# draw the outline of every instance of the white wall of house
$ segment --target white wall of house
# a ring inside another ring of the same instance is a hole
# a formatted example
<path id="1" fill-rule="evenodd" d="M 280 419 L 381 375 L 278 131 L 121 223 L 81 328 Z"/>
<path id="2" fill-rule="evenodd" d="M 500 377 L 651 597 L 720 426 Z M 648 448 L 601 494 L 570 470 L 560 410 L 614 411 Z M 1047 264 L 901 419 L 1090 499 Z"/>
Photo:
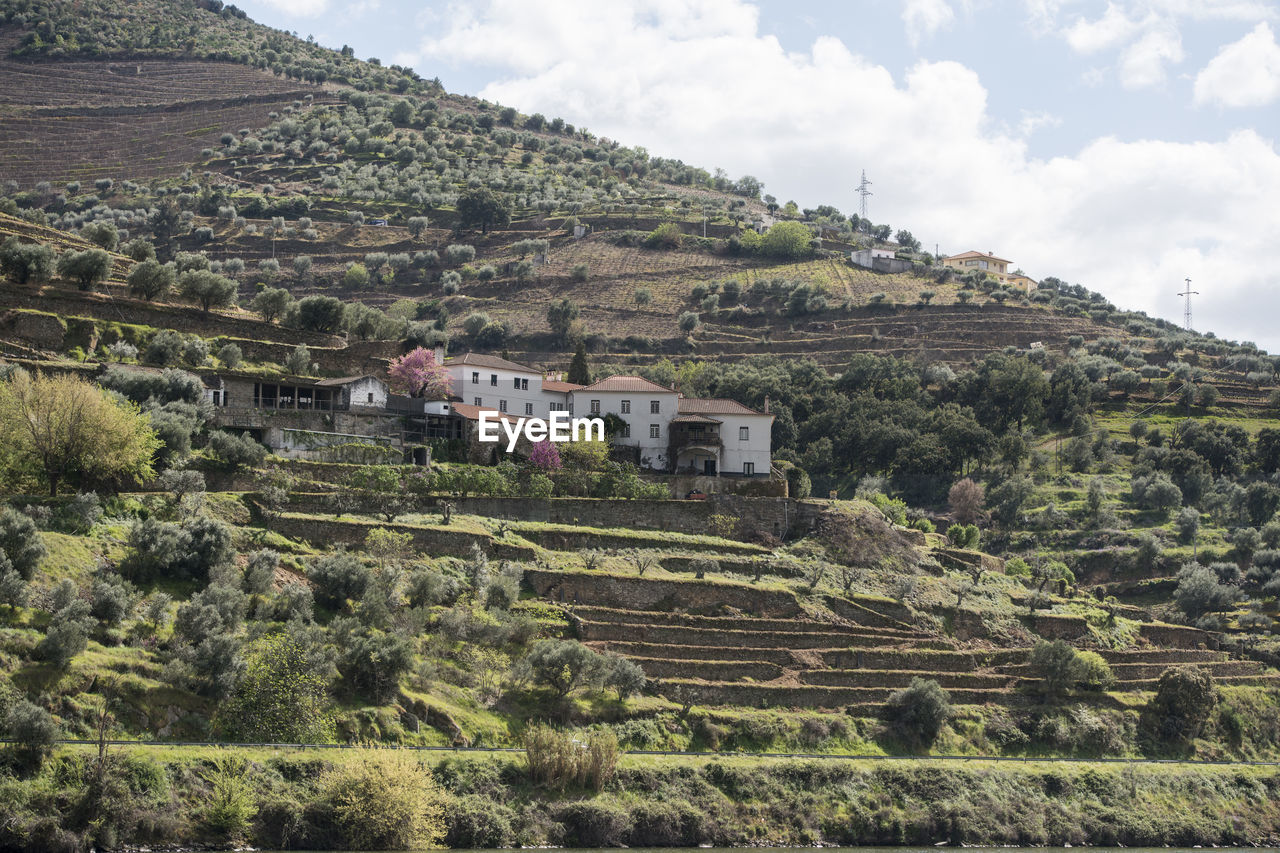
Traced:
<path id="1" fill-rule="evenodd" d="M 531 416 L 546 419 L 550 410 L 549 404 L 557 395 L 543 392 L 542 386 L 543 378 L 540 374 L 474 365 L 448 365 L 451 392 L 468 405 L 477 405 L 519 416 Z"/>
<path id="2" fill-rule="evenodd" d="M 718 414 L 712 416 L 721 421 L 720 433 L 723 445 L 720 473 L 729 474 L 750 474 L 756 476 L 767 476 L 771 468 L 771 433 L 772 417 L 768 415 Z"/>
<path id="3" fill-rule="evenodd" d="M 349 404 L 354 407 L 385 409 L 387 404 L 388 394 L 388 386 L 380 380 L 373 377 L 364 377 L 342 387 L 345 394 L 349 394 Z"/>
<path id="4" fill-rule="evenodd" d="M 564 411 L 572 413 L 572 402 L 570 392 L 551 391 L 543 388 L 542 393 L 542 402 L 548 412 L 553 411 Z"/>
<path id="5" fill-rule="evenodd" d="M 669 424 L 677 413 L 677 397 L 676 392 L 579 390 L 571 392 L 572 414 L 576 417 L 604 416 L 611 413 L 620 417 L 629 429 L 614 439 L 616 444 L 639 448 L 642 467 L 664 471 L 668 465 Z M 592 405 L 598 400 L 598 407 Z"/>

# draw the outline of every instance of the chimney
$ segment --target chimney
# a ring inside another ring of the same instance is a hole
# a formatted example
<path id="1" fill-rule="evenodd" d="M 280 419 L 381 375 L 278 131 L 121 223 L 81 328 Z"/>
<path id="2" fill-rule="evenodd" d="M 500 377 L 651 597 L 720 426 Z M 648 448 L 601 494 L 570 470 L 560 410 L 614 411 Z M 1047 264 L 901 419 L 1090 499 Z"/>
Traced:
<path id="1" fill-rule="evenodd" d="M 767 394 L 764 400 L 764 408 L 763 410 L 765 414 L 770 414 L 770 399 Z"/>

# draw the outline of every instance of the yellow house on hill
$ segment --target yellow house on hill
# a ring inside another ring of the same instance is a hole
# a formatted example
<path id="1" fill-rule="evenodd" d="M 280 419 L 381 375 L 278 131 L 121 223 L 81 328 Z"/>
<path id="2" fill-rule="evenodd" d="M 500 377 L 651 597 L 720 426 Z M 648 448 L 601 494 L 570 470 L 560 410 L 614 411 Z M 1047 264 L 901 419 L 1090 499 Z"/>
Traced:
<path id="1" fill-rule="evenodd" d="M 1035 283 L 1032 279 L 1018 272 L 1010 273 L 1009 269 L 1013 262 L 996 256 L 991 253 L 985 253 L 972 250 L 959 254 L 946 257 L 942 260 L 942 266 L 954 268 L 963 273 L 974 271 L 982 271 L 1006 285 L 1020 287 L 1029 291 Z"/>

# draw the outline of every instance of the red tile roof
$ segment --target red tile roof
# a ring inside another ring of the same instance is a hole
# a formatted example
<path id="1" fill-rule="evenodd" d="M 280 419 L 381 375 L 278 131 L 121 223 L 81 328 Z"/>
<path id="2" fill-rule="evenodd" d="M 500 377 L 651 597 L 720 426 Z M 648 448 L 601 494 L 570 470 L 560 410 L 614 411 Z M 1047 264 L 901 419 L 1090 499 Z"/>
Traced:
<path id="1" fill-rule="evenodd" d="M 954 260 L 976 258 L 980 258 L 998 261 L 1006 263 L 1012 263 L 1012 261 L 994 256 L 993 254 L 979 252 L 975 250 L 971 250 L 960 254 L 946 257 L 944 260 Z"/>
<path id="2" fill-rule="evenodd" d="M 469 352 L 453 358 L 446 359 L 445 366 L 450 367 L 462 365 L 537 374 L 542 372 L 531 367 L 494 356 Z"/>
<path id="3" fill-rule="evenodd" d="M 612 376 L 579 389 L 583 391 L 660 393 L 670 394 L 675 393 L 672 389 L 660 385 L 638 376 Z"/>
<path id="4" fill-rule="evenodd" d="M 700 414 L 685 414 L 672 419 L 671 423 L 690 423 L 713 424 L 722 424 L 721 420 L 713 418 Z"/>
<path id="5" fill-rule="evenodd" d="M 680 415 L 690 414 L 713 415 L 717 414 L 730 415 L 751 415 L 772 416 L 752 409 L 736 401 L 722 398 L 689 398 L 681 397 L 678 401 L 678 411 Z"/>
<path id="6" fill-rule="evenodd" d="M 319 387 L 339 387 L 346 386 L 367 378 L 372 379 L 386 386 L 386 382 L 380 378 L 372 374 L 359 375 L 324 379 L 315 382 L 314 384 Z"/>
<path id="7" fill-rule="evenodd" d="M 452 412 L 472 421 L 479 421 L 482 412 L 486 412 L 502 421 L 513 422 L 522 421 L 523 417 L 501 412 L 495 409 L 454 402 L 451 406 Z"/>
<path id="8" fill-rule="evenodd" d="M 542 390 L 561 393 L 566 393 L 581 389 L 585 386 L 578 384 L 553 380 L 544 380 L 542 384 Z"/>

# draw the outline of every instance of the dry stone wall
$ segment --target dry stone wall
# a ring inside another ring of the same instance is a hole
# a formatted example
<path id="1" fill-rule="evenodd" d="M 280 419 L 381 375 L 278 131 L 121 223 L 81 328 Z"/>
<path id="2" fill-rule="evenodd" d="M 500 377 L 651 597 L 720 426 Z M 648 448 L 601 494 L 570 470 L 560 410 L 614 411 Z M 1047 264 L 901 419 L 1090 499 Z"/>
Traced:
<path id="1" fill-rule="evenodd" d="M 802 616 L 802 610 L 794 595 L 787 592 L 692 580 L 684 581 L 531 569 L 525 571 L 525 578 L 539 596 L 559 602 L 588 604 L 632 610 L 672 610 L 678 608 L 697 613 L 713 613 L 727 607 L 744 613 L 775 618 Z"/>

